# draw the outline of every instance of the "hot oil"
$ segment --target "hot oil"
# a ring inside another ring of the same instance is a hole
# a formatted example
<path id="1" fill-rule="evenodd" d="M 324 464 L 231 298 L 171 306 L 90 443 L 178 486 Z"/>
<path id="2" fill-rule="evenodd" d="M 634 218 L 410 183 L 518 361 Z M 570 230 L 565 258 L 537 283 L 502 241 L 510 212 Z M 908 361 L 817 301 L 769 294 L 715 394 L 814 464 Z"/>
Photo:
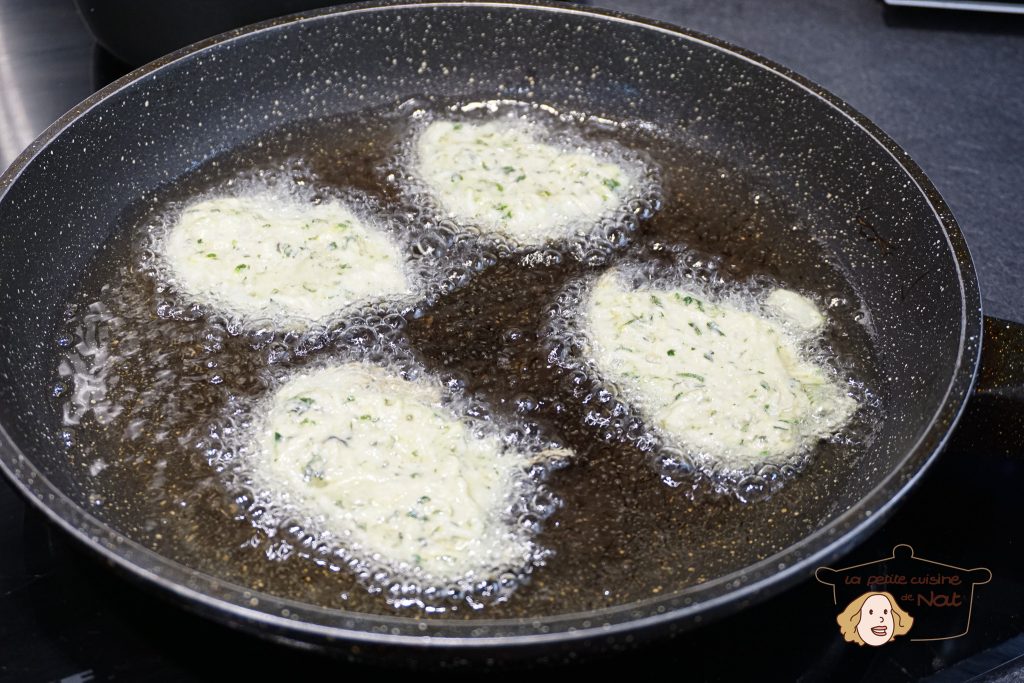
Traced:
<path id="1" fill-rule="evenodd" d="M 863 408 L 840 438 L 823 443 L 802 463 L 767 467 L 720 493 L 707 487 L 667 486 L 641 442 L 625 437 L 638 427 L 628 421 L 594 425 L 586 419 L 593 406 L 615 400 L 553 360 L 542 338 L 571 284 L 624 261 L 669 262 L 685 250 L 695 277 L 740 285 L 753 279 L 806 292 L 829 307 L 825 341 L 843 374 L 871 386 L 875 379 L 869 331 L 859 321 L 859 301 L 837 268 L 772 185 L 704 149 L 700 141 L 666 135 L 643 124 L 613 126 L 525 111 L 561 133 L 600 144 L 623 143 L 660 171 L 660 207 L 636 206 L 637 223 L 575 248 L 517 249 L 515 245 L 487 239 L 439 218 L 400 174 L 413 119 L 446 111 L 434 102 L 414 101 L 392 112 L 369 112 L 295 124 L 215 158 L 125 212 L 118 237 L 83 281 L 79 297 L 69 307 L 67 332 L 60 341 L 70 359 L 54 393 L 69 413 L 65 429 L 69 453 L 87 479 L 95 512 L 133 539 L 189 567 L 262 591 L 319 605 L 383 614 L 396 612 L 386 587 L 372 587 L 339 562 L 316 562 L 317 548 L 300 519 L 258 523 L 267 513 L 247 492 L 229 483 L 231 434 L 244 428 L 245 405 L 257 403 L 290 370 L 361 354 L 386 358 L 405 353 L 420 367 L 450 381 L 472 403 L 487 405 L 495 421 L 560 441 L 576 452 L 567 466 L 551 473 L 546 484 L 562 505 L 541 527 L 536 541 L 551 554 L 508 599 L 477 610 L 456 601 L 437 616 L 532 617 L 585 610 L 668 594 L 742 568 L 792 545 L 838 512 L 833 499 L 858 472 L 858 459 L 877 425 L 878 406 Z M 257 329 L 192 304 L 161 282 L 150 249 L 174 208 L 199 195 L 232 192 L 238 182 L 254 187 L 299 185 L 307 198 L 359 194 L 391 218 L 408 249 L 410 267 L 423 271 L 424 296 L 414 304 L 397 308 L 385 302 L 345 311 L 324 328 L 301 334 Z M 485 107 L 459 116 L 493 116 Z"/>

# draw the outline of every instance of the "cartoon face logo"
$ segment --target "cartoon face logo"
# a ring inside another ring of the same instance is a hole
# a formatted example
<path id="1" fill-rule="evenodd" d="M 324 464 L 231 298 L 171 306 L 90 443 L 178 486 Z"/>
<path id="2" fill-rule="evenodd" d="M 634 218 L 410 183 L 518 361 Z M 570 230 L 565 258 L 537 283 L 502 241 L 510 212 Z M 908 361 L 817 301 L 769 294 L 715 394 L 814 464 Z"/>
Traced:
<path id="1" fill-rule="evenodd" d="M 854 642 L 860 645 L 879 646 L 891 641 L 894 637 L 908 633 L 913 623 L 913 618 L 899 607 L 894 597 L 889 592 L 868 592 L 853 600 L 837 618 L 841 633 L 846 641 Z"/>

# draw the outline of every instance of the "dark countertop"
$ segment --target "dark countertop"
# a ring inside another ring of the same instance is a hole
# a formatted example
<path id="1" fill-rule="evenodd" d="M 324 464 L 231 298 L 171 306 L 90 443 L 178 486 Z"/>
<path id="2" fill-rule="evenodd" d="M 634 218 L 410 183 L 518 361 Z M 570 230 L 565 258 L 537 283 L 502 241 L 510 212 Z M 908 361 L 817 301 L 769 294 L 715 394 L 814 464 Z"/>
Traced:
<path id="1" fill-rule="evenodd" d="M 914 157 L 949 202 L 966 235 L 979 270 L 986 314 L 1024 321 L 1024 201 L 1024 137 L 1017 129 L 1024 117 L 1024 17 L 888 9 L 875 0 L 619 0 L 596 4 L 690 27 L 720 37 L 770 57 L 820 83 L 873 119 Z M 1002 680 L 1020 669 L 1004 663 L 1024 653 L 1024 553 L 1020 553 L 1019 494 L 1024 477 L 1024 447 L 1010 455 L 993 452 L 965 428 L 892 519 L 848 558 L 862 563 L 888 555 L 896 543 L 911 543 L 923 557 L 992 569 L 994 580 L 978 589 L 969 636 L 932 643 L 897 642 L 878 649 L 853 647 L 839 639 L 827 590 L 812 578 L 759 606 L 669 642 L 659 643 L 596 664 L 580 664 L 570 673 L 623 675 L 657 668 L 699 679 L 912 680 L 940 672 L 936 680 L 962 680 L 1001 664 L 1005 668 L 983 680 Z M 329 661 L 258 641 L 189 615 L 118 578 L 76 548 L 0 482 L 0 681 L 113 679 L 165 681 L 287 674 L 380 675 L 369 667 Z M 119 72 L 119 65 L 94 47 L 69 0 L 4 0 L 0 5 L 0 168 L 56 117 Z"/>

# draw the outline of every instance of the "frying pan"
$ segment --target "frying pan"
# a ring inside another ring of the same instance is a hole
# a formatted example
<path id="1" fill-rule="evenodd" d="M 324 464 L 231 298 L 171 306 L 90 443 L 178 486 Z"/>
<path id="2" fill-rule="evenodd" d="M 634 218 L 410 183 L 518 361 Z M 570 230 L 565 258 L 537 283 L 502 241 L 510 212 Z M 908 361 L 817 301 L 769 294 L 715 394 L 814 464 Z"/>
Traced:
<path id="1" fill-rule="evenodd" d="M 0 179 L 0 466 L 19 491 L 66 531 L 127 575 L 214 619 L 279 640 L 335 651 L 393 658 L 396 651 L 493 658 L 603 649 L 685 629 L 744 607 L 811 575 L 815 567 L 835 560 L 886 519 L 945 445 L 978 380 L 983 330 L 995 330 L 1001 344 L 987 345 L 975 409 L 986 420 L 985 402 L 1019 397 L 1022 371 L 1005 350 L 1022 341 L 1019 326 L 982 317 L 977 280 L 966 244 L 947 206 L 918 166 L 885 134 L 838 98 L 777 64 L 717 40 L 671 26 L 607 11 L 545 4 L 428 2 L 354 5 L 266 22 L 198 43 L 143 67 L 87 99 L 54 124 L 22 154 Z M 683 132 L 787 191 L 786 206 L 814 219 L 809 228 L 831 254 L 873 321 L 881 396 L 887 413 L 869 453 L 835 483 L 791 482 L 804 521 L 779 531 L 787 543 L 766 557 L 740 557 L 739 566 L 677 590 L 579 613 L 553 613 L 527 618 L 448 620 L 365 614 L 296 602 L 188 568 L 149 549 L 131 529 L 89 502 L 85 471 L 70 464 L 51 392 L 57 359 L 54 343 L 66 305 L 85 269 L 107 246 L 120 216 L 134 202 L 208 158 L 287 122 L 377 106 L 392 106 L 422 92 L 468 100 L 499 96 L 538 101 L 614 119 L 629 117 Z"/>

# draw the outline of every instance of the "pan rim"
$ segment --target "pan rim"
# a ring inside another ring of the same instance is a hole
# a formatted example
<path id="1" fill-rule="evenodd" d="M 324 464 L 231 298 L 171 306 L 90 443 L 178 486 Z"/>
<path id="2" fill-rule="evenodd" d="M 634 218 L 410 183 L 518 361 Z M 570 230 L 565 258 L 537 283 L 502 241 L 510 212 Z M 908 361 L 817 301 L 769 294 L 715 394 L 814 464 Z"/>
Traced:
<path id="1" fill-rule="evenodd" d="M 459 0 L 399 1 L 368 2 L 290 15 L 241 28 L 200 41 L 136 69 L 82 101 L 50 126 L 18 156 L 0 177 L 0 203 L 26 168 L 67 129 L 107 98 L 175 63 L 202 52 L 262 32 L 324 18 L 373 12 L 461 7 L 523 10 L 589 17 L 665 33 L 736 57 L 786 80 L 824 102 L 888 153 L 932 209 L 957 268 L 961 299 L 959 356 L 943 398 L 915 445 L 905 450 L 903 460 L 858 502 L 824 526 L 776 554 L 723 577 L 668 595 L 586 612 L 562 613 L 529 619 L 426 620 L 394 615 L 377 615 L 321 607 L 255 591 L 188 568 L 122 536 L 62 493 L 25 457 L 4 426 L 0 425 L 0 469 L 24 497 L 86 546 L 137 579 L 188 600 L 187 606 L 204 612 L 221 613 L 283 633 L 366 643 L 463 647 L 523 645 L 601 637 L 653 627 L 666 622 L 723 615 L 808 577 L 807 570 L 841 556 L 888 518 L 905 494 L 918 482 L 949 440 L 971 393 L 980 362 L 982 306 L 975 268 L 966 242 L 948 206 L 923 171 L 898 144 L 858 111 L 814 82 L 766 58 L 722 40 L 670 24 L 605 9 L 520 0 L 475 2 Z M 551 631 L 484 636 L 447 634 L 492 629 L 526 630 L 551 625 Z M 235 594 L 237 601 L 210 594 L 192 585 L 198 580 Z M 322 617 L 317 623 L 280 616 L 282 611 Z M 694 596 L 689 604 L 653 610 L 683 596 Z M 325 624 L 345 618 L 363 628 Z M 409 633 L 377 632 L 370 628 L 399 627 Z M 261 608 L 240 603 L 255 596 Z M 643 612 L 645 616 L 630 619 L 630 612 Z M 594 625 L 573 627 L 586 619 Z M 942 433 L 932 446 L 924 443 Z M 428 631 L 415 632 L 430 621 Z M 785 568 L 770 572 L 782 562 Z"/>

